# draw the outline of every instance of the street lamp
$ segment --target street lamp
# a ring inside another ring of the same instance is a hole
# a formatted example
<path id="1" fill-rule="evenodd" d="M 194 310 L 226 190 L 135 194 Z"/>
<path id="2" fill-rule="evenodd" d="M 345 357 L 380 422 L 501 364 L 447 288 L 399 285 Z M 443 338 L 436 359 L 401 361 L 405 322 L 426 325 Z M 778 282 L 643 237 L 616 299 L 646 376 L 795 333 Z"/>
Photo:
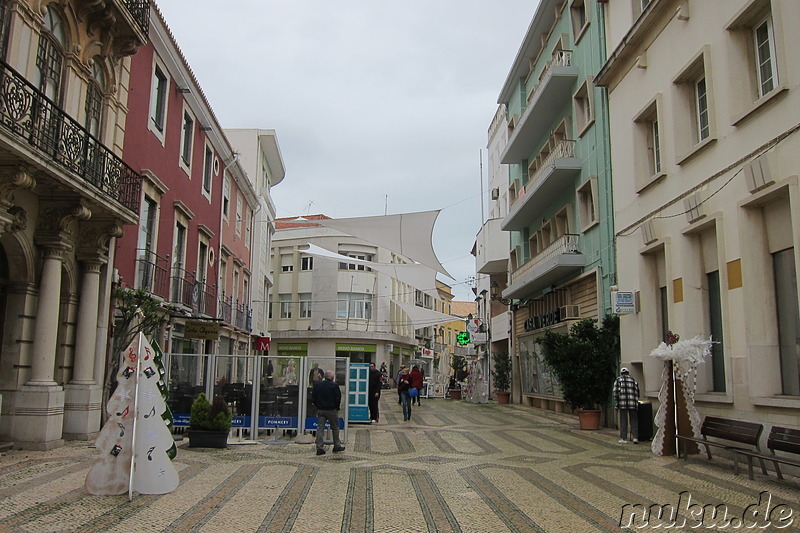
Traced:
<path id="1" fill-rule="evenodd" d="M 498 301 L 507 306 L 511 304 L 512 300 L 507 298 L 504 298 L 498 294 L 499 290 L 499 285 L 496 281 L 492 281 L 490 285 L 491 293 L 491 300 Z"/>

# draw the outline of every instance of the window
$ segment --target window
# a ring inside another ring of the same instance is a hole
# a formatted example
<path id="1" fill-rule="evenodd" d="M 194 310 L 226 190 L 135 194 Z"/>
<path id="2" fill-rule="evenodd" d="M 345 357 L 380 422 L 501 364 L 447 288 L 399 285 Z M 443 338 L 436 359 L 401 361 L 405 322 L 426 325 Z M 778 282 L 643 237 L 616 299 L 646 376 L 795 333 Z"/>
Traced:
<path id="1" fill-rule="evenodd" d="M 152 251 L 155 247 L 156 220 L 158 205 L 155 200 L 146 195 L 142 204 L 142 210 L 139 225 L 139 232 L 137 252 L 138 274 L 137 288 L 152 291 L 156 264 L 156 260 Z"/>
<path id="2" fill-rule="evenodd" d="M 372 272 L 372 269 L 363 264 L 357 263 L 349 263 L 339 262 L 339 270 L 356 270 Z M 373 261 L 373 254 L 340 252 L 341 255 L 346 255 L 346 256 L 365 261 Z"/>
<path id="3" fill-rule="evenodd" d="M 710 46 L 705 46 L 702 51 L 694 56 L 673 81 L 675 92 L 673 117 L 675 130 L 685 132 L 675 137 L 674 141 L 679 164 L 683 164 L 686 159 L 693 155 L 715 138 L 713 100 L 713 85 L 706 69 L 711 59 Z"/>
<path id="4" fill-rule="evenodd" d="M 298 295 L 299 303 L 299 318 L 311 318 L 311 293 L 301 293 Z"/>
<path id="5" fill-rule="evenodd" d="M 213 150 L 206 144 L 205 151 L 204 161 L 203 180 L 203 191 L 206 195 L 210 195 L 211 191 L 212 176 L 213 170 L 213 161 L 214 157 Z"/>
<path id="6" fill-rule="evenodd" d="M 726 392 L 726 387 L 725 380 L 724 343 L 722 319 L 722 309 L 720 279 L 719 271 L 715 270 L 706 274 L 706 281 L 708 290 L 707 297 L 710 331 L 712 339 L 715 341 L 711 347 L 711 363 L 713 391 L 718 392 Z"/>
<path id="7" fill-rule="evenodd" d="M 588 18 L 588 12 L 585 0 L 573 0 L 570 9 L 574 42 L 577 43 L 581 38 L 588 26 L 589 19 Z"/>
<path id="8" fill-rule="evenodd" d="M 85 126 L 89 133 L 99 140 L 101 136 L 102 115 L 103 95 L 105 87 L 105 75 L 102 67 L 101 58 L 96 56 L 92 66 L 92 77 L 88 83 L 85 105 L 85 111 L 86 119 Z"/>
<path id="9" fill-rule="evenodd" d="M 771 15 L 754 27 L 753 33 L 755 49 L 756 70 L 758 83 L 758 96 L 760 97 L 765 95 L 772 91 L 777 85 L 777 72 L 775 66 L 775 62 L 774 41 Z"/>
<path id="10" fill-rule="evenodd" d="M 190 168 L 191 166 L 192 147 L 194 128 L 194 120 L 188 110 L 184 110 L 182 131 L 181 144 L 181 161 L 185 167 Z"/>
<path id="11" fill-rule="evenodd" d="M 238 191 L 236 199 L 237 203 L 236 210 L 236 234 L 240 236 L 242 232 L 243 218 L 243 196 Z"/>
<path id="12" fill-rule="evenodd" d="M 245 206 L 244 211 L 245 209 L 245 219 L 244 223 L 245 233 L 245 244 L 248 248 L 250 245 L 251 235 L 252 217 L 251 215 L 252 213 L 249 206 Z"/>
<path id="13" fill-rule="evenodd" d="M 230 180 L 226 174 L 223 181 L 223 203 L 222 201 L 223 216 L 227 221 L 229 217 L 230 205 Z"/>
<path id="14" fill-rule="evenodd" d="M 313 270 L 313 257 L 308 256 L 310 257 L 302 257 L 301 260 L 301 270 L 304 271 L 308 271 Z"/>
<path id="15" fill-rule="evenodd" d="M 173 250 L 172 275 L 172 302 L 182 302 L 184 293 L 184 274 L 186 235 L 186 226 L 180 222 L 176 222 L 175 229 L 175 233 Z"/>
<path id="16" fill-rule="evenodd" d="M 163 133 L 164 131 L 167 103 L 167 89 L 169 85 L 169 80 L 158 64 L 154 65 L 151 94 L 151 100 L 150 121 L 157 131 Z"/>
<path id="17" fill-rule="evenodd" d="M 574 111 L 578 135 L 581 136 L 594 122 L 594 118 L 593 86 L 591 79 L 587 79 L 580 87 L 573 97 L 574 103 Z"/>
<path id="18" fill-rule="evenodd" d="M 279 296 L 280 300 L 280 318 L 288 319 L 292 318 L 292 313 L 291 306 L 292 308 L 291 294 L 282 294 Z"/>
<path id="19" fill-rule="evenodd" d="M 281 269 L 283 273 L 284 272 L 292 272 L 293 270 L 293 265 L 289 264 L 290 265 L 282 265 Z"/>
<path id="20" fill-rule="evenodd" d="M 775 301 L 778 324 L 778 334 L 780 367 L 782 394 L 796 396 L 800 395 L 800 340 L 800 313 L 798 309 L 796 267 L 794 257 L 794 248 L 789 248 L 772 254 L 773 267 L 775 283 Z"/>
<path id="21" fill-rule="evenodd" d="M 709 136 L 708 99 L 705 75 L 695 83 L 695 88 L 696 118 L 698 131 L 697 132 L 698 137 L 701 141 L 705 139 Z"/>
<path id="22" fill-rule="evenodd" d="M 61 17 L 51 3 L 47 7 L 39 40 L 36 61 L 36 84 L 43 93 L 57 104 L 59 104 L 63 73 L 64 51 L 66 47 L 66 38 Z"/>
<path id="23" fill-rule="evenodd" d="M 338 303 L 337 318 L 367 319 L 372 319 L 372 300 L 371 295 L 358 293 L 338 293 Z"/>
<path id="24" fill-rule="evenodd" d="M 583 231 L 599 222 L 597 211 L 598 200 L 597 181 L 597 176 L 591 176 L 587 181 L 580 185 L 577 191 L 579 212 L 581 230 Z"/>
<path id="25" fill-rule="evenodd" d="M 634 161 L 637 189 L 639 191 L 654 181 L 662 175 L 662 156 L 660 134 L 659 111 L 660 94 L 635 118 L 634 123 L 635 130 L 634 135 Z"/>

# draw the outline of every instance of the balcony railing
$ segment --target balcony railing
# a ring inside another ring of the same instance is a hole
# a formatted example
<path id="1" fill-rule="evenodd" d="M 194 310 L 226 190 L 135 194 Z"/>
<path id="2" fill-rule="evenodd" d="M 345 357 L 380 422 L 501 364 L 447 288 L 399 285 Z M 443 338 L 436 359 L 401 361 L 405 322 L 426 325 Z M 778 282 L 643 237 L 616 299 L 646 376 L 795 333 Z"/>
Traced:
<path id="1" fill-rule="evenodd" d="M 568 50 L 562 50 L 554 53 L 553 57 L 546 63 L 541 72 L 536 84 L 531 89 L 527 96 L 527 103 L 531 101 L 538 90 L 542 82 L 547 76 L 551 69 L 555 66 L 572 66 L 571 60 L 572 52 Z"/>
<path id="2" fill-rule="evenodd" d="M 529 168 L 529 179 L 525 186 L 526 189 L 533 189 L 535 185 L 546 171 L 549 171 L 552 164 L 555 159 L 566 158 L 570 158 L 574 157 L 575 140 L 570 140 L 564 139 L 559 141 L 553 146 L 551 151 L 540 160 L 542 161 L 536 161 L 536 167 L 531 174 Z"/>
<path id="3" fill-rule="evenodd" d="M 26 79 L 4 62 L 0 61 L 0 127 L 41 153 L 47 161 L 51 161 L 95 187 L 120 204 L 134 213 L 138 213 L 141 182 L 141 176 L 126 164 L 115 154 L 94 137 L 81 125 L 63 111 Z"/>
<path id="4" fill-rule="evenodd" d="M 128 10 L 131 14 L 136 22 L 145 34 L 147 36 L 149 29 L 149 20 L 150 4 L 149 0 L 125 0 L 125 4 Z"/>
<path id="5" fill-rule="evenodd" d="M 209 315 L 213 316 L 215 314 L 216 290 L 208 285 L 202 280 L 197 280 L 194 273 L 189 272 L 177 266 L 173 266 L 172 270 L 171 297 L 169 301 L 191 308 L 194 313 Z"/>
<path id="6" fill-rule="evenodd" d="M 166 300 L 168 296 L 169 275 L 168 277 L 169 258 L 159 256 L 151 251 L 144 249 L 136 249 L 136 288 L 141 289 L 158 296 Z"/>
<path id="7" fill-rule="evenodd" d="M 218 310 L 220 311 L 218 316 L 223 322 L 243 330 L 252 331 L 252 309 L 246 303 L 235 300 L 231 297 L 227 297 L 223 294 L 219 299 Z"/>
<path id="8" fill-rule="evenodd" d="M 578 245 L 579 239 L 579 234 L 564 234 L 552 242 L 539 253 L 534 256 L 527 262 L 519 267 L 513 274 L 514 279 L 518 279 L 527 272 L 533 269 L 539 264 L 557 255 L 566 254 L 575 254 L 579 253 Z"/>

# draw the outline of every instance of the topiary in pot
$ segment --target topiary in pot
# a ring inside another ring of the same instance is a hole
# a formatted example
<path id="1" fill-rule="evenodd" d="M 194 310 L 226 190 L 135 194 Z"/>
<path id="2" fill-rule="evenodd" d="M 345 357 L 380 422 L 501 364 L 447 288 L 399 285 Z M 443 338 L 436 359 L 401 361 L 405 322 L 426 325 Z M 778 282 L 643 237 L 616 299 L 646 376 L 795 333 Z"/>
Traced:
<path id="1" fill-rule="evenodd" d="M 603 320 L 601 326 L 597 328 L 595 319 L 585 319 L 573 324 L 567 334 L 548 331 L 539 339 L 544 362 L 554 373 L 559 383 L 565 403 L 572 409 L 583 410 L 594 410 L 608 402 L 615 378 L 620 354 L 619 327 L 619 318 L 615 315 L 607 315 Z"/>
<path id="2" fill-rule="evenodd" d="M 221 396 L 214 396 L 213 404 L 209 402 L 205 393 L 200 393 L 194 401 L 191 408 L 188 434 L 190 447 L 206 447 L 225 448 L 232 421 L 232 412 Z"/>
<path id="3" fill-rule="evenodd" d="M 498 397 L 498 403 L 504 404 L 509 403 L 509 399 L 511 384 L 511 379 L 512 363 L 511 358 L 508 352 L 498 352 L 493 355 L 493 364 L 492 375 L 494 382 L 494 387 Z"/>

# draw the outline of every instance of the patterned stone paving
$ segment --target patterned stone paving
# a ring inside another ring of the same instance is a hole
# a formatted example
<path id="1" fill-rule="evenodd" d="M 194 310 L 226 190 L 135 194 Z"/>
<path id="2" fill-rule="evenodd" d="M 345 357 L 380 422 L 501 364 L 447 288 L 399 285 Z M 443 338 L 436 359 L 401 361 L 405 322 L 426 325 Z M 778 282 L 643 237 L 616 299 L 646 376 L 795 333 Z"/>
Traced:
<path id="1" fill-rule="evenodd" d="M 429 400 L 413 411 L 412 420 L 404 423 L 394 395 L 387 394 L 382 404 L 383 414 L 380 424 L 351 426 L 345 453 L 315 456 L 313 444 L 297 444 L 274 440 L 247 445 L 232 445 L 226 450 L 189 449 L 181 442 L 175 462 L 182 481 L 172 494 L 110 497 L 89 496 L 83 488 L 83 480 L 98 452 L 88 442 L 71 442 L 62 448 L 46 452 L 12 451 L 0 455 L 0 532 L 363 532 L 574 532 L 619 530 L 621 520 L 640 530 L 723 530 L 800 531 L 800 479 L 789 476 L 783 481 L 758 474 L 752 482 L 744 475 L 734 476 L 731 461 L 716 457 L 711 462 L 698 455 L 688 461 L 653 456 L 647 443 L 619 445 L 614 431 L 580 432 L 573 417 L 518 406 L 480 405 L 441 399 Z M 670 516 L 671 507 L 658 519 L 655 506 L 650 516 L 644 513 L 650 505 L 679 507 L 679 514 Z M 769 518 L 751 512 L 769 505 L 773 511 Z M 749 508 L 749 521 L 737 522 Z M 710 506 L 717 506 L 718 515 L 712 518 Z"/>

